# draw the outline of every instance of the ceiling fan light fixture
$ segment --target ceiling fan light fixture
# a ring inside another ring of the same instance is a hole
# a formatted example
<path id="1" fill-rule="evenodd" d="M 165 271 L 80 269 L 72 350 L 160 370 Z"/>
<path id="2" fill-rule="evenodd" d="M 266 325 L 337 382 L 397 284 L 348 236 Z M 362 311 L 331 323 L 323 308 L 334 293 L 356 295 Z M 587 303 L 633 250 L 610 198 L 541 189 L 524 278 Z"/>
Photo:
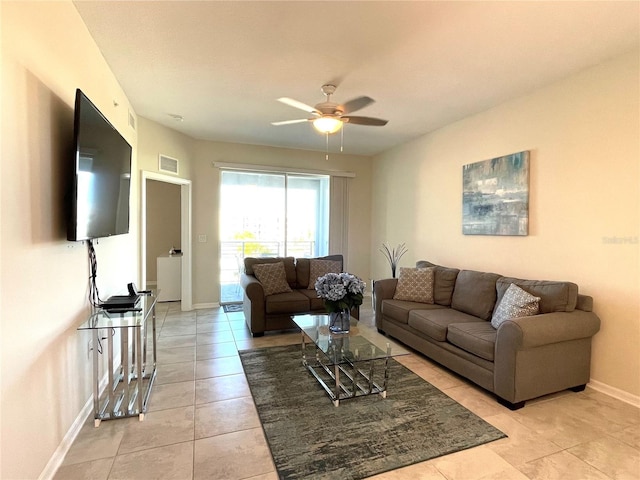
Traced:
<path id="1" fill-rule="evenodd" d="M 313 120 L 313 125 L 315 129 L 321 133 L 326 134 L 332 134 L 337 132 L 343 127 L 343 122 L 338 118 L 330 116 L 323 116 Z"/>

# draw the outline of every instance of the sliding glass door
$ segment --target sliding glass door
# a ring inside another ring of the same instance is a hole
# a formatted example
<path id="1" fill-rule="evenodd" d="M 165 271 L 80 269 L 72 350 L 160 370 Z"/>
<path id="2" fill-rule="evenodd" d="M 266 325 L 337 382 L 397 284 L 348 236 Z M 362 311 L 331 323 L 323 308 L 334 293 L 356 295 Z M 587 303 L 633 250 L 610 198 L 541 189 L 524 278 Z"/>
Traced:
<path id="1" fill-rule="evenodd" d="M 220 243 L 221 247 L 220 266 L 221 303 L 242 301 L 242 291 L 239 284 L 239 276 L 242 271 L 244 257 L 277 256 L 312 257 L 327 255 L 329 238 L 329 176 L 233 171 L 222 171 L 220 195 Z"/>

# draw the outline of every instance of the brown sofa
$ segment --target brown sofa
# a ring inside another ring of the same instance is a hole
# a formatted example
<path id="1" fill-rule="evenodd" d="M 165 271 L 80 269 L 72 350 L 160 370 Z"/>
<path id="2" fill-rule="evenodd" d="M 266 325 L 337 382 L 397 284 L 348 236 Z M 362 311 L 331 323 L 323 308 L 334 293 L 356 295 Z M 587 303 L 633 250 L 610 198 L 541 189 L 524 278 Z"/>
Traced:
<path id="1" fill-rule="evenodd" d="M 592 312 L 593 302 L 591 297 L 578 294 L 578 285 L 569 282 L 534 281 L 503 277 L 497 274 L 443 267 L 420 260 L 415 267 L 434 269 L 433 304 L 393 299 L 399 279 L 377 280 L 374 285 L 375 322 L 379 331 L 395 338 L 496 395 L 501 403 L 512 409 L 521 408 L 527 400 L 566 389 L 581 391 L 590 380 L 591 339 L 600 329 L 600 319 Z M 496 330 L 491 323 L 492 315 L 512 283 L 540 299 L 540 314 L 503 321 Z"/>
<path id="2" fill-rule="evenodd" d="M 317 297 L 316 291 L 313 287 L 316 279 L 310 279 L 311 260 L 330 260 L 339 262 L 341 272 L 343 268 L 343 255 L 331 255 L 312 259 L 308 258 L 280 257 L 248 257 L 244 259 L 244 271 L 241 275 L 240 282 L 243 289 L 243 309 L 246 322 L 253 336 L 255 337 L 264 335 L 265 331 L 296 328 L 291 319 L 295 315 L 314 313 L 319 314 L 326 313 L 322 299 Z M 287 281 L 292 290 L 291 292 L 266 295 L 262 285 L 255 275 L 254 268 L 256 264 L 274 263 L 283 262 Z M 359 310 L 356 306 L 351 313 L 355 318 L 359 318 Z M 311 288 L 308 288 L 311 280 Z"/>

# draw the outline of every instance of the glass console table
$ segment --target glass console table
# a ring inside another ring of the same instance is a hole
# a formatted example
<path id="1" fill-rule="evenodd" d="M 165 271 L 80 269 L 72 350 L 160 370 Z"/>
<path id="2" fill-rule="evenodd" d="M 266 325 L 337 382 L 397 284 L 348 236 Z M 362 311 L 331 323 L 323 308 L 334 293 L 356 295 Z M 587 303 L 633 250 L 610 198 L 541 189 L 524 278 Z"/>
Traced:
<path id="1" fill-rule="evenodd" d="M 78 330 L 90 331 L 92 335 L 94 421 L 96 428 L 104 420 L 136 416 L 143 421 L 152 387 L 156 376 L 156 317 L 157 289 L 148 294 L 142 296 L 134 309 L 117 311 L 95 310 L 86 322 L 78 327 Z M 100 392 L 101 376 L 106 368 L 108 376 L 108 382 L 102 396 Z M 119 355 L 119 365 L 114 366 L 114 358 Z M 119 337 L 119 351 L 113 352 L 118 343 L 115 337 Z M 103 356 L 105 344 L 107 355 L 106 364 Z"/>

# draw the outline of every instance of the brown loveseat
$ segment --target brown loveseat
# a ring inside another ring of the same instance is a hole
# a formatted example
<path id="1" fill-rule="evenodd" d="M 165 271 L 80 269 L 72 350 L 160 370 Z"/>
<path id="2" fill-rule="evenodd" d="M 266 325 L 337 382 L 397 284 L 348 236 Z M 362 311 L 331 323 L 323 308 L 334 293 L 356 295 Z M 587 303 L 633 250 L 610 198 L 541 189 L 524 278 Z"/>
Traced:
<path id="1" fill-rule="evenodd" d="M 316 278 L 310 279 L 312 270 L 320 275 L 327 273 L 327 268 L 323 269 L 319 264 L 333 264 L 333 272 L 338 273 L 343 271 L 343 255 L 331 255 L 317 258 L 271 257 L 244 258 L 244 271 L 241 275 L 240 282 L 244 292 L 243 297 L 243 309 L 246 322 L 253 336 L 263 336 L 265 331 L 296 328 L 291 319 L 294 315 L 314 313 L 321 314 L 326 312 L 322 298 L 318 298 L 314 287 Z M 291 291 L 266 295 L 264 286 L 256 276 L 255 265 L 283 263 L 287 283 Z M 352 316 L 359 318 L 359 310 L 356 306 L 352 311 Z"/>
<path id="2" fill-rule="evenodd" d="M 399 279 L 377 280 L 374 285 L 375 319 L 377 328 L 496 395 L 501 403 L 512 409 L 521 408 L 527 400 L 566 389 L 581 391 L 590 380 L 591 339 L 600 329 L 600 319 L 592 312 L 593 302 L 591 297 L 578 294 L 578 286 L 570 282 L 535 281 L 503 277 L 498 274 L 448 268 L 421 261 L 415 267 L 433 270 L 432 298 L 427 301 L 409 301 L 395 298 Z M 504 317 L 496 329 L 492 324 L 498 311 L 511 311 L 504 306 L 499 307 L 512 283 L 528 294 L 539 298 L 539 313 L 515 318 Z"/>

